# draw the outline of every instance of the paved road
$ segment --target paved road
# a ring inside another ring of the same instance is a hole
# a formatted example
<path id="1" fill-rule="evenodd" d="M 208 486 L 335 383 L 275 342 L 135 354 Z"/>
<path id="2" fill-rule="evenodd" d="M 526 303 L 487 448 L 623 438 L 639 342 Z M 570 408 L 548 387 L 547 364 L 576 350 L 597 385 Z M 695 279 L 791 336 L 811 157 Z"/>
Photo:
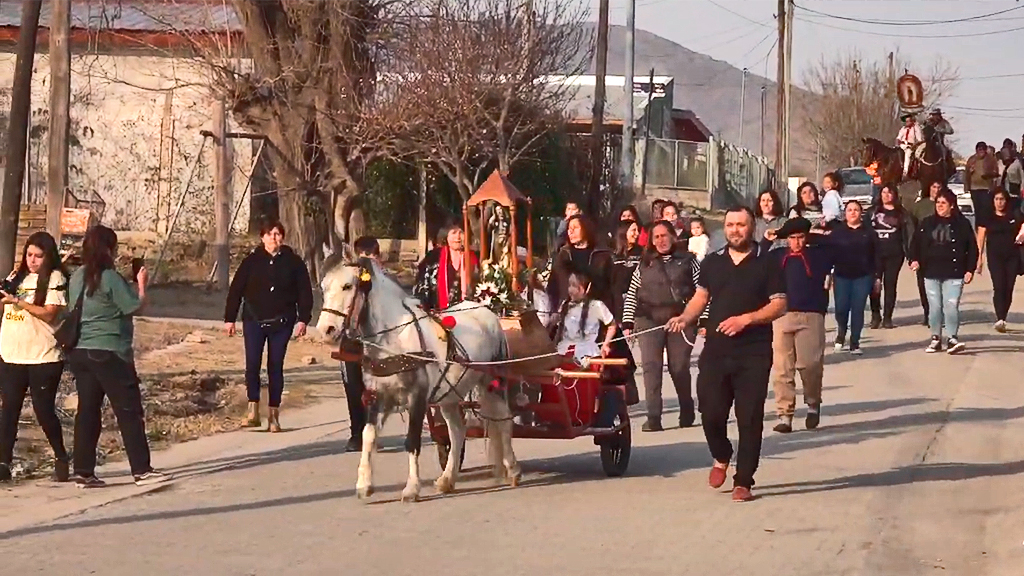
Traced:
<path id="1" fill-rule="evenodd" d="M 157 455 L 156 462 L 182 461 L 186 449 L 192 475 L 158 491 L 122 500 L 53 521 L 0 533 L 2 574 L 209 575 L 430 574 L 717 574 L 909 576 L 931 574 L 1020 576 L 1024 562 L 1024 403 L 1022 335 L 992 333 L 986 277 L 970 289 L 965 305 L 967 353 L 958 357 L 923 354 L 925 337 L 909 276 L 903 284 L 896 331 L 869 331 L 861 359 L 829 352 L 822 429 L 783 436 L 767 431 L 755 502 L 739 505 L 705 485 L 709 459 L 700 428 L 637 435 L 628 477 L 613 480 L 602 477 L 596 449 L 590 441 L 517 441 L 516 448 L 527 474 L 523 487 L 493 487 L 478 468 L 485 462 L 481 442 L 472 442 L 466 464 L 472 471 L 453 496 L 436 497 L 425 482 L 425 501 L 410 506 L 396 502 L 406 475 L 399 421 L 388 427 L 376 476 L 379 491 L 370 505 L 353 497 L 357 455 L 339 453 L 345 439 L 340 403 L 293 418 L 335 420 L 274 437 L 252 432 L 226 436 L 239 452 L 205 458 L 198 447 L 227 441 L 221 439 Z M 423 457 L 424 476 L 432 479 L 439 471 L 432 448 Z M 1024 314 L 1016 313 L 1010 322 L 1024 326 Z"/>

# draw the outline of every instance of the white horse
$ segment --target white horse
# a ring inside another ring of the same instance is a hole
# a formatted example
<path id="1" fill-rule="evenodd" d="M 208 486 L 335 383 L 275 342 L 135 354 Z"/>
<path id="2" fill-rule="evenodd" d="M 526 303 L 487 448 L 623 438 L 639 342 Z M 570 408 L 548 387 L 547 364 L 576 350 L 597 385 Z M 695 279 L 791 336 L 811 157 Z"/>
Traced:
<path id="1" fill-rule="evenodd" d="M 379 429 L 389 414 L 404 408 L 410 414 L 405 448 L 409 456 L 409 478 L 402 495 L 402 501 L 417 501 L 420 489 L 419 458 L 423 423 L 429 401 L 438 403 L 448 427 L 451 444 L 445 469 L 434 485 L 440 493 L 451 493 L 454 489 L 467 435 L 459 404 L 476 389 L 480 403 L 480 413 L 487 429 L 489 458 L 497 479 L 508 477 L 512 486 L 519 485 L 521 470 L 513 452 L 511 412 L 504 398 L 486 389 L 491 379 L 485 373 L 448 361 L 448 344 L 435 321 L 372 259 L 355 260 L 350 252 L 325 262 L 322 284 L 323 306 L 317 325 L 319 332 L 335 344 L 347 336 L 358 336 L 364 342 L 363 355 L 375 362 L 407 361 L 397 374 L 374 378 L 367 370 L 367 422 L 362 437 L 363 442 L 356 487 L 358 497 L 367 498 L 373 494 L 372 461 Z M 457 345 L 460 360 L 474 362 L 498 361 L 508 358 L 508 348 L 499 318 L 488 308 L 472 302 L 465 302 L 441 312 L 441 316 L 451 316 L 456 323 L 447 336 Z M 429 355 L 437 360 L 423 362 L 400 354 Z"/>

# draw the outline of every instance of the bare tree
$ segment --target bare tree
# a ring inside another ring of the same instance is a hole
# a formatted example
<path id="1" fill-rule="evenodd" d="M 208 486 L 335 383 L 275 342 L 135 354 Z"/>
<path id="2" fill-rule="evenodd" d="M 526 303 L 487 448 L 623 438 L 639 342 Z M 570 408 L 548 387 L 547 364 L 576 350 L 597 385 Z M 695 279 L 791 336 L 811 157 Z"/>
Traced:
<path id="1" fill-rule="evenodd" d="M 530 158 L 542 138 L 562 125 L 565 108 L 576 88 L 549 76 L 582 74 L 588 64 L 592 45 L 589 30 L 582 25 L 588 12 L 572 0 L 440 0 L 429 4 L 429 12 L 416 19 L 396 45 L 394 61 L 399 63 L 388 102 L 396 124 L 403 128 L 400 150 L 432 161 L 455 184 L 464 199 L 469 197 L 485 175 L 483 171 L 496 168 L 507 174 L 515 163 Z"/>
<path id="2" fill-rule="evenodd" d="M 804 126 L 807 131 L 820 141 L 820 159 L 823 166 L 836 167 L 849 165 L 862 146 L 862 138 L 871 137 L 890 143 L 894 141 L 901 125 L 896 112 L 898 103 L 895 81 L 906 69 L 920 77 L 925 91 L 925 107 L 939 105 L 957 87 L 959 75 L 957 68 L 939 57 L 926 70 L 916 67 L 897 53 L 893 55 L 893 65 L 891 71 L 886 56 L 878 60 L 867 59 L 854 51 L 845 55 L 824 57 L 804 74 L 803 85 L 813 94 L 800 100 L 805 116 Z"/>
<path id="3" fill-rule="evenodd" d="M 281 219 L 289 231 L 290 243 L 300 249 L 307 263 L 314 264 L 325 241 L 334 246 L 340 240 L 349 240 L 362 232 L 357 200 L 364 190 L 363 173 L 370 160 L 386 152 L 390 127 L 377 110 L 375 95 L 379 70 L 388 53 L 399 4 L 392 0 L 231 0 L 242 25 L 241 48 L 228 40 L 211 45 L 207 37 L 196 45 L 213 72 L 213 89 L 225 99 L 238 124 L 267 138 L 271 170 L 277 185 Z"/>

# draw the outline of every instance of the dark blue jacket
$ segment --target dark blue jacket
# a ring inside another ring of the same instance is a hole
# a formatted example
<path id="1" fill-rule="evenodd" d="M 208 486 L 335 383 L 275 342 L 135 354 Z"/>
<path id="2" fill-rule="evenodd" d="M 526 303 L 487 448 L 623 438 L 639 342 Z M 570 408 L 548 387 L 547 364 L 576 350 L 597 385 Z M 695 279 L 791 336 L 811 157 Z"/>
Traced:
<path id="1" fill-rule="evenodd" d="M 834 226 L 831 232 L 821 244 L 830 245 L 836 258 L 834 264 L 834 275 L 839 278 L 854 279 L 869 276 L 874 277 L 878 275 L 877 269 L 876 254 L 877 235 L 869 223 L 863 223 L 856 229 L 851 228 L 844 223 L 839 223 Z"/>
<path id="2" fill-rule="evenodd" d="M 788 247 L 770 252 L 771 256 L 775 258 L 785 277 L 787 300 L 787 312 L 810 312 L 823 314 L 827 313 L 829 299 L 828 292 L 824 286 L 826 277 L 831 271 L 835 263 L 835 250 L 827 243 L 805 247 L 799 254 L 793 254 Z"/>

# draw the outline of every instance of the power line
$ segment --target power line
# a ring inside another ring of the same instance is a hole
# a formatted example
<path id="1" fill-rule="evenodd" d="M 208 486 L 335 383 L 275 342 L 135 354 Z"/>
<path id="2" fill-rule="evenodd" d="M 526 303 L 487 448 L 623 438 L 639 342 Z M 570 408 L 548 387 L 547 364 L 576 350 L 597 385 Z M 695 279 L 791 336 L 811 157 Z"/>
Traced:
<path id="1" fill-rule="evenodd" d="M 749 22 L 757 24 L 761 26 L 769 27 L 774 28 L 774 27 L 768 24 L 756 21 L 719 3 L 714 0 L 706 0 L 711 4 L 725 11 Z"/>
<path id="2" fill-rule="evenodd" d="M 981 20 L 987 18 L 1004 14 L 1018 10 L 1024 9 L 1024 6 L 1019 6 L 985 14 L 956 19 L 942 20 L 934 20 L 928 21 L 924 20 L 916 21 L 909 20 L 905 21 L 863 19 L 826 13 L 799 5 L 795 6 L 803 11 L 820 16 L 834 19 L 873 25 L 902 26 L 921 26 L 949 24 Z"/>
<path id="3" fill-rule="evenodd" d="M 838 30 L 883 37 L 898 38 L 909 38 L 938 39 L 936 34 L 917 35 L 913 34 L 889 33 L 877 32 L 859 29 L 847 28 L 801 17 L 796 17 L 797 20 L 819 26 Z M 941 39 L 974 37 L 987 36 L 1002 34 L 1024 30 L 1024 26 L 1009 29 L 961 34 L 942 34 Z"/>
<path id="4" fill-rule="evenodd" d="M 982 108 L 966 107 L 946 104 L 945 107 L 952 109 L 975 112 L 1017 112 L 1024 111 L 1024 107 L 1010 108 Z"/>

